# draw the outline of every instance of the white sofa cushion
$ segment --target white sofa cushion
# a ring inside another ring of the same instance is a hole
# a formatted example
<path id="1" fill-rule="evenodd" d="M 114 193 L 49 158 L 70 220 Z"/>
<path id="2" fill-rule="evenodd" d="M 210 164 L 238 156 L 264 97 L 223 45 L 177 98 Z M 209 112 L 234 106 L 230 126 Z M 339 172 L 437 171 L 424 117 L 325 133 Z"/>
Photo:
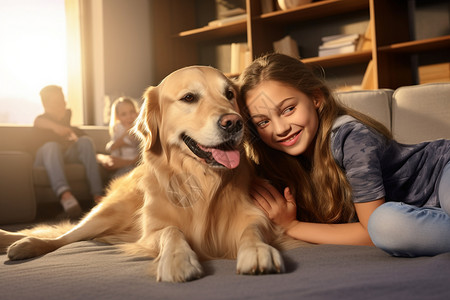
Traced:
<path id="1" fill-rule="evenodd" d="M 409 144 L 414 143 L 442 138 L 450 139 L 450 83 L 434 83 L 412 86 L 400 87 L 394 92 L 392 102 L 392 132 L 395 138 L 400 142 Z"/>
<path id="2" fill-rule="evenodd" d="M 380 122 L 389 129 L 391 129 L 391 98 L 394 91 L 387 89 L 382 89 L 378 90 L 365 90 L 357 91 L 341 92 L 337 94 L 337 98 L 345 105 L 369 116 Z"/>

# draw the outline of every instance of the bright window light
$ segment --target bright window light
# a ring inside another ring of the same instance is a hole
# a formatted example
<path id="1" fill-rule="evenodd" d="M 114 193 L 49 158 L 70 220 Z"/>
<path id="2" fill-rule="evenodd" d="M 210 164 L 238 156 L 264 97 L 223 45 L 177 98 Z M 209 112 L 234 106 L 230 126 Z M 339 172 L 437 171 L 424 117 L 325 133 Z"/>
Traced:
<path id="1" fill-rule="evenodd" d="M 50 84 L 60 85 L 67 92 L 67 68 L 66 25 L 64 0 L 0 0 L 0 123 L 27 124 L 32 124 L 36 116 L 43 112 L 39 94 L 41 88 Z"/>

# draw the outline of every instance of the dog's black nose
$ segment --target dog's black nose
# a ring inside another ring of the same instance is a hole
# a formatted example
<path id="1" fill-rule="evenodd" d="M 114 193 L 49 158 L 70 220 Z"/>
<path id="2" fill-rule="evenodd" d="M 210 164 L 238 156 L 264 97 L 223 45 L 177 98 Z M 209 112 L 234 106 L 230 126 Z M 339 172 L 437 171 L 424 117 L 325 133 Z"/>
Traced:
<path id="1" fill-rule="evenodd" d="M 243 126 L 243 122 L 241 117 L 239 115 L 235 114 L 226 114 L 221 116 L 218 122 L 219 127 L 226 131 L 227 133 L 232 134 L 236 133 L 242 130 Z"/>

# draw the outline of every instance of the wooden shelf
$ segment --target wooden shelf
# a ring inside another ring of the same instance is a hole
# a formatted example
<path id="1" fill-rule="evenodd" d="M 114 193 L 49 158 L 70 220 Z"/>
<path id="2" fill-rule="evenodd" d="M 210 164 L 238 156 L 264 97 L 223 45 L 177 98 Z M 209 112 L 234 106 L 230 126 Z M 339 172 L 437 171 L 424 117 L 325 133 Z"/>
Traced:
<path id="1" fill-rule="evenodd" d="M 450 5 L 447 0 L 420 1 L 404 0 L 327 0 L 317 1 L 287 10 L 279 10 L 268 13 L 261 14 L 261 0 L 246 0 L 247 18 L 219 26 L 208 26 L 186 30 L 193 27 L 204 18 L 195 18 L 195 14 L 207 13 L 211 7 L 203 7 L 200 0 L 149 0 L 158 6 L 158 10 L 152 19 L 155 30 L 155 43 L 158 47 L 157 66 L 156 72 L 159 80 L 163 78 L 171 71 L 192 64 L 209 64 L 228 72 L 227 62 L 229 53 L 227 48 L 234 42 L 242 42 L 246 39 L 253 58 L 273 51 L 273 43 L 289 35 L 296 39 L 303 48 L 301 52 L 315 55 L 321 36 L 351 32 L 364 22 L 369 21 L 370 42 L 365 51 L 321 57 L 308 57 L 301 60 L 307 64 L 317 64 L 324 68 L 349 67 L 349 80 L 358 80 L 360 69 L 357 65 L 372 62 L 373 72 L 373 84 L 370 88 L 389 88 L 394 89 L 400 86 L 415 84 L 416 80 L 413 75 L 418 72 L 416 64 L 412 63 L 411 56 L 417 54 L 438 51 L 437 63 L 449 62 L 446 55 L 439 55 L 450 48 L 450 35 L 411 41 L 411 35 L 418 26 L 417 22 L 423 22 L 436 16 L 439 21 L 445 22 L 437 30 L 423 31 L 420 36 L 434 36 L 447 29 L 446 24 Z M 423 14 L 420 10 L 426 10 L 428 14 Z M 190 15 L 188 22 L 183 18 Z M 162 21 L 170 23 L 161 26 Z M 227 74 L 234 77 L 239 74 Z M 182 47 L 183 51 L 178 51 Z"/>
<path id="2" fill-rule="evenodd" d="M 283 24 L 327 17 L 369 8 L 369 0 L 323 0 L 325 1 L 314 2 L 284 11 L 276 11 L 264 14 L 254 19 L 256 20 L 260 19 L 268 23 L 276 23 Z"/>
<path id="3" fill-rule="evenodd" d="M 212 40 L 229 37 L 241 34 L 246 34 L 247 24 L 247 20 L 242 20 L 229 23 L 225 25 L 219 26 L 207 26 L 178 33 L 174 37 L 184 40 L 195 41 L 193 42 Z"/>
<path id="4" fill-rule="evenodd" d="M 426 39 L 406 42 L 393 44 L 391 45 L 381 47 L 377 50 L 384 52 L 403 53 L 416 53 L 420 52 L 436 50 L 445 49 L 450 49 L 450 35 L 446 36 Z"/>
<path id="5" fill-rule="evenodd" d="M 323 57 L 319 57 L 307 58 L 301 60 L 307 64 L 317 64 L 323 67 L 334 67 L 354 64 L 361 63 L 367 63 L 371 60 L 372 56 L 371 50 L 367 50 L 361 51 L 350 53 L 344 54 L 332 55 Z"/>

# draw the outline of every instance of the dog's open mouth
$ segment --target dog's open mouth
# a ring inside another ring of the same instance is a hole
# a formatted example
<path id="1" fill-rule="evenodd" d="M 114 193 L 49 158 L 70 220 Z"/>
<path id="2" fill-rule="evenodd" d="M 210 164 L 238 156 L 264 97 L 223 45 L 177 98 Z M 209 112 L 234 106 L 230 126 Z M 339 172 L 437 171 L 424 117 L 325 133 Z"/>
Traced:
<path id="1" fill-rule="evenodd" d="M 182 138 L 185 143 L 194 154 L 201 159 L 202 159 L 208 164 L 216 166 L 223 166 L 229 169 L 234 169 L 239 165 L 240 161 L 240 153 L 233 142 L 226 142 L 216 146 L 212 147 L 203 146 L 187 135 L 183 135 Z"/>

